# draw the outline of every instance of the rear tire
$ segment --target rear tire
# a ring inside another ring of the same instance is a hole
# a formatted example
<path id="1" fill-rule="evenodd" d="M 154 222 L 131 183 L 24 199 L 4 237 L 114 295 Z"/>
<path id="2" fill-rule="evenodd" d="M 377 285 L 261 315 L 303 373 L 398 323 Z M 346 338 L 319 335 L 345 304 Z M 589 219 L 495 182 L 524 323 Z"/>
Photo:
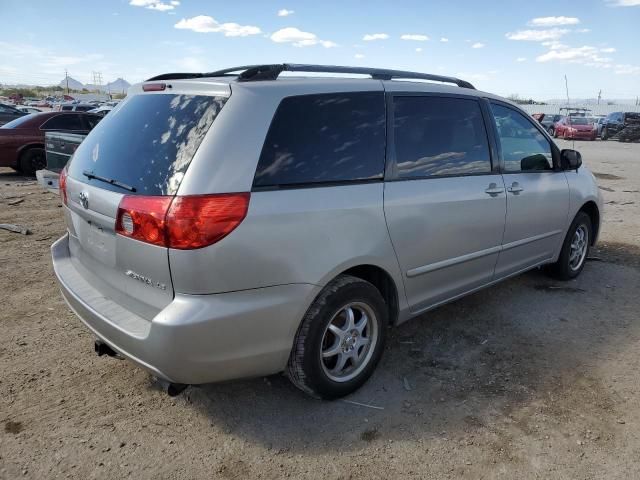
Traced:
<path id="1" fill-rule="evenodd" d="M 550 126 L 547 131 L 548 131 L 549 135 L 553 137 L 555 133 L 555 130 L 553 126 Z"/>
<path id="2" fill-rule="evenodd" d="M 35 171 L 45 168 L 46 162 L 45 150 L 41 148 L 30 148 L 21 154 L 19 164 L 19 169 L 25 176 L 35 176 Z"/>
<path id="3" fill-rule="evenodd" d="M 590 217 L 584 212 L 580 210 L 574 219 L 566 235 L 559 258 L 554 264 L 549 265 L 547 270 L 552 277 L 565 281 L 575 278 L 580 274 L 584 267 L 589 250 L 592 237 L 592 225 Z"/>
<path id="4" fill-rule="evenodd" d="M 378 289 L 368 282 L 353 276 L 341 275 L 327 285 L 318 296 L 305 314 L 295 338 L 287 369 L 287 374 L 292 383 L 306 393 L 317 398 L 332 399 L 342 397 L 356 390 L 364 384 L 373 372 L 383 352 L 388 319 L 387 306 Z"/>
<path id="5" fill-rule="evenodd" d="M 608 133 L 607 128 L 603 128 L 601 132 L 601 140 L 607 140 L 608 138 Z"/>

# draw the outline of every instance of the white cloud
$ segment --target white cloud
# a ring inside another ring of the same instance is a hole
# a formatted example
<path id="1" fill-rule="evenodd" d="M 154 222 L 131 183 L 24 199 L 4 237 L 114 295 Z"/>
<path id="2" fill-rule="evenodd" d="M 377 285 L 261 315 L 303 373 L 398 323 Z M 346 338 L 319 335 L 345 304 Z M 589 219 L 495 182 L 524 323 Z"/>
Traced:
<path id="1" fill-rule="evenodd" d="M 426 35 L 420 34 L 404 34 L 399 37 L 403 40 L 418 41 L 428 41 L 429 39 L 430 38 Z"/>
<path id="2" fill-rule="evenodd" d="M 414 50 L 419 53 L 423 51 L 423 48 L 419 47 Z"/>
<path id="3" fill-rule="evenodd" d="M 543 30 L 521 30 L 514 32 L 510 32 L 505 35 L 507 39 L 520 41 L 536 41 L 557 40 L 569 32 L 569 30 L 554 28 L 553 29 Z"/>
<path id="4" fill-rule="evenodd" d="M 331 41 L 319 39 L 316 34 L 302 31 L 294 27 L 287 27 L 277 31 L 270 36 L 271 40 L 277 43 L 291 43 L 296 47 L 302 47 L 318 45 L 328 48 L 337 47 L 336 43 Z"/>
<path id="5" fill-rule="evenodd" d="M 289 10 L 285 8 L 284 9 L 280 9 L 277 13 L 278 16 L 281 17 L 286 17 L 291 15 L 295 13 L 293 10 Z"/>
<path id="6" fill-rule="evenodd" d="M 605 64 L 611 61 L 611 59 L 602 57 L 598 54 L 599 50 L 595 47 L 591 46 L 571 47 L 557 43 L 553 43 L 549 45 L 550 50 L 544 54 L 536 57 L 536 61 L 541 63 L 553 61 L 587 64 Z"/>
<path id="7" fill-rule="evenodd" d="M 449 42 L 449 39 L 445 37 L 441 37 L 440 40 L 440 42 L 447 43 L 445 42 Z"/>
<path id="8" fill-rule="evenodd" d="M 376 33 L 374 34 L 366 34 L 363 36 L 363 40 L 365 41 L 384 40 L 388 39 L 389 35 L 385 33 Z"/>
<path id="9" fill-rule="evenodd" d="M 625 7 L 640 6 L 640 0 L 608 0 L 608 2 L 611 6 L 620 7 Z"/>
<path id="10" fill-rule="evenodd" d="M 187 19 L 184 18 L 174 25 L 174 28 L 190 30 L 200 33 L 222 33 L 227 37 L 242 37 L 259 34 L 261 31 L 259 27 L 246 25 L 241 25 L 232 22 L 228 23 L 219 23 L 213 18 L 209 16 L 200 15 Z"/>
<path id="11" fill-rule="evenodd" d="M 355 53 L 354 58 L 358 59 L 362 59 L 365 58 L 365 55 L 361 54 L 356 54 Z"/>
<path id="12" fill-rule="evenodd" d="M 582 29 L 578 29 L 574 30 L 575 32 L 580 33 L 587 33 L 591 32 L 591 29 L 587 28 L 580 28 Z"/>
<path id="13" fill-rule="evenodd" d="M 158 0 L 130 0 L 129 4 L 133 6 L 141 7 L 153 10 L 160 11 L 167 11 L 175 9 L 176 6 L 180 5 L 180 2 L 176 0 L 171 1 L 168 3 Z"/>
<path id="14" fill-rule="evenodd" d="M 480 49 L 485 47 L 485 44 L 480 42 L 475 42 L 471 47 L 471 48 L 476 49 Z"/>
<path id="15" fill-rule="evenodd" d="M 608 47 L 606 48 L 602 48 L 601 47 L 600 52 L 607 53 L 612 53 L 616 52 L 616 49 L 612 47 Z"/>
<path id="16" fill-rule="evenodd" d="M 519 57 L 515 60 L 518 62 L 525 62 L 527 60 L 526 57 Z"/>
<path id="17" fill-rule="evenodd" d="M 540 27 L 549 27 L 567 25 L 576 25 L 580 23 L 580 20 L 576 17 L 554 16 L 550 16 L 548 17 L 540 17 L 532 19 L 527 23 L 531 26 Z"/>

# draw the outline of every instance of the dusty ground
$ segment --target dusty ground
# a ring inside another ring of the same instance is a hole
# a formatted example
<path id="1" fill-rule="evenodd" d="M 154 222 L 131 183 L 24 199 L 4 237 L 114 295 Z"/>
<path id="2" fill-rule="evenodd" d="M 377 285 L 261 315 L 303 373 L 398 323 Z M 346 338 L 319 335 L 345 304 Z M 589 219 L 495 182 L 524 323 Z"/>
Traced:
<path id="1" fill-rule="evenodd" d="M 640 146 L 609 142 L 577 142 L 586 164 L 597 174 L 607 202 L 600 246 L 578 280 L 560 284 L 535 271 L 449 305 L 393 330 L 377 374 L 349 400 L 377 407 L 372 408 L 342 401 L 321 402 L 307 398 L 280 376 L 189 389 L 178 398 L 169 398 L 145 372 L 124 361 L 96 357 L 92 353 L 92 337 L 66 307 L 53 280 L 48 248 L 64 232 L 58 199 L 7 169 L 0 169 L 0 222 L 27 224 L 34 234 L 25 236 L 0 230 L 0 478 L 283 478 L 496 478 L 631 479 L 640 477 L 640 214 Z M 23 203 L 8 205 L 21 197 Z"/>

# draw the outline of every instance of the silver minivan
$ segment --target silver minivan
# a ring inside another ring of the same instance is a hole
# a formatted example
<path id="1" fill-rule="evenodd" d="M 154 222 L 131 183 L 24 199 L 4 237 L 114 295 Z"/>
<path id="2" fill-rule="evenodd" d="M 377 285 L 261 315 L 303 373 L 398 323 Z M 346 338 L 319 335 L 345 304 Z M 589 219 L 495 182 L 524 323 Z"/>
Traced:
<path id="1" fill-rule="evenodd" d="M 562 281 L 580 274 L 590 246 L 597 240 L 603 203 L 593 176 L 582 164 L 579 152 L 559 149 L 541 126 L 517 106 L 457 78 L 380 69 L 282 64 L 233 68 L 212 73 L 160 75 L 131 88 L 127 97 L 86 137 L 63 172 L 60 183 L 68 232 L 52 246 L 53 266 L 66 302 L 97 338 L 96 352 L 122 355 L 167 381 L 175 394 L 187 385 L 285 372 L 296 386 L 315 397 L 336 398 L 352 392 L 368 380 L 381 356 L 387 329 L 443 304 L 540 265 Z"/>

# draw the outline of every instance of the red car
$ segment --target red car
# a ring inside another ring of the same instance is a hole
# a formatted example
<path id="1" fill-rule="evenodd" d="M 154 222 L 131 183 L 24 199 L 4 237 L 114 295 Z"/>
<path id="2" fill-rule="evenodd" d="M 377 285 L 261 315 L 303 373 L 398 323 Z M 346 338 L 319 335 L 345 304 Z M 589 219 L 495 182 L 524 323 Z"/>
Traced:
<path id="1" fill-rule="evenodd" d="M 560 137 L 564 139 L 576 139 L 595 140 L 597 135 L 597 128 L 593 122 L 587 117 L 571 116 L 566 116 L 555 123 L 554 136 L 556 138 Z"/>
<path id="2" fill-rule="evenodd" d="M 46 167 L 45 148 L 45 131 L 61 131 L 72 133 L 86 134 L 95 127 L 102 117 L 81 112 L 46 112 L 23 116 L 0 127 L 0 167 L 11 167 L 27 175 L 34 175 L 36 170 Z"/>

